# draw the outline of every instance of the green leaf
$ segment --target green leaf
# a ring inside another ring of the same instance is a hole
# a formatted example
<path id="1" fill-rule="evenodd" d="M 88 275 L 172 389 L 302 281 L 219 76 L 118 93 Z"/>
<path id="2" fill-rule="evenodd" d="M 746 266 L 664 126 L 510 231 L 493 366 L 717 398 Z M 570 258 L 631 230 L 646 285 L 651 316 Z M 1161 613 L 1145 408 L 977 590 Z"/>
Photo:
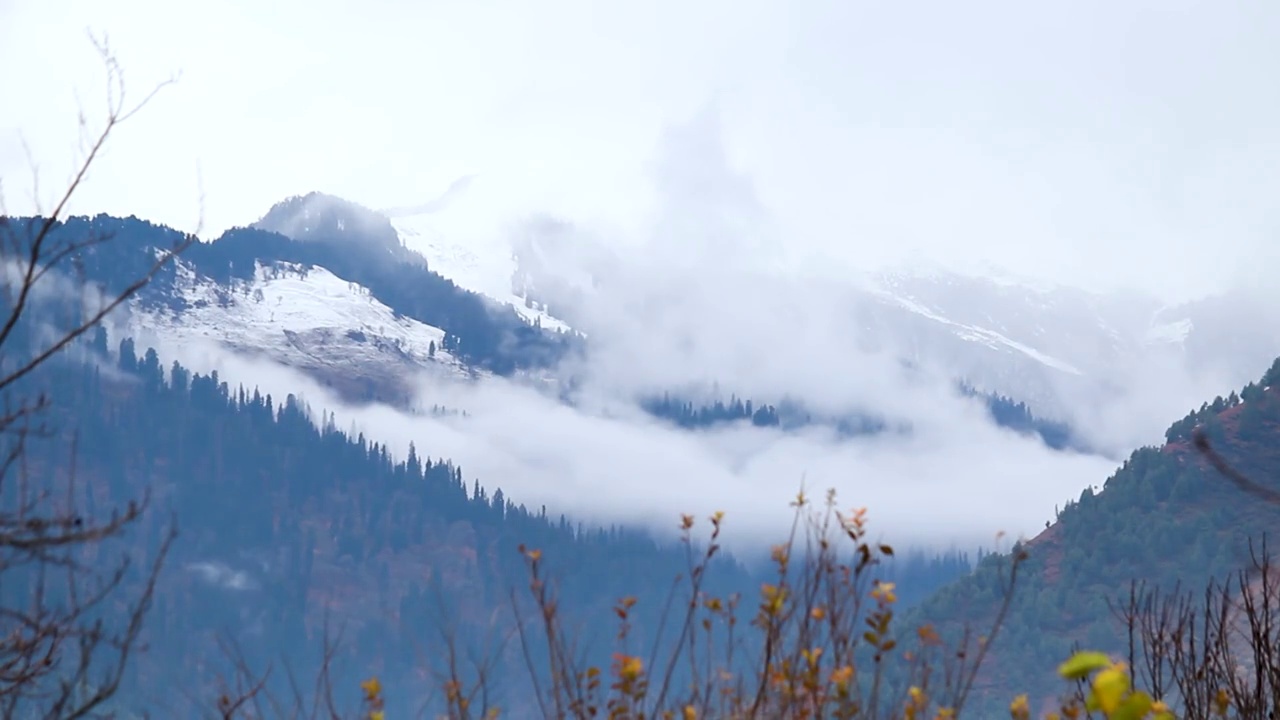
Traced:
<path id="1" fill-rule="evenodd" d="M 1083 678 L 1092 672 L 1110 665 L 1112 661 L 1104 654 L 1099 652 L 1081 651 L 1074 655 L 1061 665 L 1058 670 L 1059 674 L 1066 679 L 1075 680 Z"/>
<path id="2" fill-rule="evenodd" d="M 1141 720 L 1146 717 L 1154 704 L 1153 700 L 1146 692 L 1138 691 L 1128 696 L 1111 716 L 1111 720 Z"/>

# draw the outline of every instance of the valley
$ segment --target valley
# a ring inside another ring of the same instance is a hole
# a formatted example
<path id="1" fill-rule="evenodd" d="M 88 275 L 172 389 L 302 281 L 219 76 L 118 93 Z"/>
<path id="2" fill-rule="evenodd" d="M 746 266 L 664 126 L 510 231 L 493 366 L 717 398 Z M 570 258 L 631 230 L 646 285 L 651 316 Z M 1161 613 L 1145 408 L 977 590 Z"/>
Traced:
<path id="1" fill-rule="evenodd" d="M 0 9 L 0 503 L 0 719 L 653 720 L 1271 720 L 1280 710 L 1280 593 L 1269 538 L 1280 503 L 1280 297 L 1275 283 L 1280 101 L 1273 89 L 1280 5 L 913 5 L 765 1 L 627 5 L 489 0 L 477 3 L 41 3 L 18 0 Z"/>

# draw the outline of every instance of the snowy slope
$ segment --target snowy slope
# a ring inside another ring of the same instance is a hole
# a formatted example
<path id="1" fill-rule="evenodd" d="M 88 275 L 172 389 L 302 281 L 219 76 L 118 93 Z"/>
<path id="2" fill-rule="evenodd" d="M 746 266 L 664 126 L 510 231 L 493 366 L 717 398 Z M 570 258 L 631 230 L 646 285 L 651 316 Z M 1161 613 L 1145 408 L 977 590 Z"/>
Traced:
<path id="1" fill-rule="evenodd" d="M 1095 293 L 1029 281 L 993 271 L 986 278 L 966 275 L 923 261 L 900 270 L 842 274 L 851 307 L 848 329 L 871 347 L 894 350 L 907 359 L 940 368 L 982 390 L 998 392 L 1031 403 L 1040 414 L 1052 416 L 1064 398 L 1107 398 L 1152 367 L 1178 367 L 1190 358 L 1197 365 L 1252 378 L 1261 357 L 1280 349 L 1280 332 L 1245 335 L 1231 330 L 1244 301 L 1193 304 L 1169 309 L 1150 297 Z M 525 320 L 551 330 L 573 329 L 586 334 L 603 324 L 636 322 L 629 312 L 605 318 L 584 308 L 628 306 L 615 301 L 628 291 L 666 281 L 662 262 L 639 262 L 613 239 L 591 237 L 569 223 L 518 214 L 503 206 L 500 189 L 475 178 L 463 178 L 434 200 L 412 207 L 367 212 L 372 235 L 392 250 L 424 256 L 430 269 L 459 285 L 513 307 Z M 146 319 L 170 335 L 209 337 L 242 352 L 258 352 L 327 377 L 393 388 L 406 369 L 424 367 L 464 376 L 468 370 L 442 350 L 428 358 L 431 341 L 441 345 L 441 330 L 399 317 L 363 290 L 319 268 L 309 271 L 277 265 L 258 269 L 254 280 L 222 288 L 185 270 L 176 291 L 189 308 Z M 311 217 L 303 212 L 304 240 Z"/>
<path id="2" fill-rule="evenodd" d="M 1171 319 L 1157 316 L 1160 303 L 1153 297 L 1099 293 L 1026 281 L 1006 275 L 974 277 L 925 265 L 919 273 L 915 267 L 891 272 L 866 273 L 857 282 L 873 308 L 865 313 L 873 332 L 911 347 L 916 358 L 948 367 L 981 389 L 1002 393 L 1033 404 L 1041 414 L 1052 415 L 1064 409 L 1066 399 L 1087 397 L 1108 398 L 1116 386 L 1125 387 L 1144 367 L 1181 362 L 1182 347 L 1167 340 L 1182 327 L 1168 327 Z"/>
<path id="3" fill-rule="evenodd" d="M 983 277 L 965 275 L 923 259 L 899 270 L 862 273 L 849 277 L 858 325 L 849 330 L 864 333 L 870 344 L 901 349 L 912 359 L 948 369 L 981 389 L 998 392 L 1035 404 L 1040 411 L 1051 414 L 1069 397 L 1103 395 L 1152 364 L 1181 363 L 1194 346 L 1189 339 L 1197 327 L 1183 312 L 1164 312 L 1155 297 L 1098 293 L 1020 278 L 991 267 Z M 405 245 L 427 257 L 429 267 L 462 286 L 514 305 L 527 319 L 538 318 L 544 327 L 561 328 L 565 319 L 583 333 L 590 330 L 576 311 L 598 293 L 608 294 L 610 281 L 647 282 L 653 279 L 627 277 L 635 268 L 612 243 L 582 236 L 581 230 L 540 219 L 508 226 L 492 191 L 476 178 L 460 180 L 441 197 L 420 207 L 386 211 Z M 553 318 L 536 302 L 526 307 L 525 297 L 552 302 Z"/>
<path id="4" fill-rule="evenodd" d="M 1194 329 L 1194 322 L 1188 318 L 1183 318 L 1167 322 L 1159 322 L 1155 319 L 1145 336 L 1146 341 L 1153 344 L 1157 343 L 1180 344 L 1185 342 Z"/>
<path id="5" fill-rule="evenodd" d="M 169 341 L 208 339 L 236 352 L 258 355 L 308 371 L 329 384 L 350 392 L 369 391 L 379 397 L 398 397 L 406 391 L 405 381 L 415 372 L 426 370 L 463 378 L 470 374 L 460 361 L 441 348 L 444 333 L 440 329 L 406 317 L 399 317 L 362 287 L 339 278 L 322 267 L 306 268 L 290 263 L 258 264 L 252 281 L 235 280 L 228 286 L 197 275 L 189 265 L 179 261 L 173 294 L 183 309 L 134 307 L 130 325 L 136 330 L 154 333 Z"/>
<path id="6" fill-rule="evenodd" d="M 989 278 L 962 275 L 923 259 L 896 272 L 867 273 L 849 278 L 861 321 L 858 329 L 880 344 L 907 349 L 912 358 L 952 368 L 976 386 L 1044 404 L 1091 383 L 1107 381 L 1115 367 L 1139 362 L 1151 352 L 1178 352 L 1169 346 L 1170 335 L 1182 328 L 1156 316 L 1159 306 L 1154 300 L 1111 297 L 1039 283 L 992 270 Z M 437 199 L 419 206 L 385 211 L 406 247 L 426 257 L 430 268 L 460 285 L 515 306 L 527 320 L 538 319 L 544 327 L 559 328 L 579 317 L 575 310 L 595 293 L 609 293 L 609 280 L 632 282 L 646 279 L 624 277 L 634 269 L 611 245 L 544 219 L 508 225 L 496 190 L 477 178 L 463 178 Z M 525 307 L 527 296 L 552 302 L 555 318 L 536 302 Z"/>
<path id="7" fill-rule="evenodd" d="M 518 264 L 508 228 L 499 220 L 501 216 L 482 194 L 473 191 L 474 178 L 468 177 L 459 180 L 437 199 L 419 206 L 384 210 L 405 246 L 426 258 L 429 269 L 449 279 L 460 287 L 485 295 L 513 307 L 523 318 L 544 328 L 561 331 L 569 328 L 565 322 L 549 314 L 535 303 L 529 302 L 517 283 Z"/>
<path id="8" fill-rule="evenodd" d="M 882 300 L 914 314 L 942 325 L 959 339 L 976 343 L 997 351 L 1012 350 L 1049 368 L 1075 375 L 1083 375 L 1082 371 L 1069 362 L 1049 355 L 1021 342 L 1012 339 L 995 330 L 952 320 L 922 304 L 911 297 L 895 293 L 889 286 L 873 287 L 868 290 Z"/>
<path id="9" fill-rule="evenodd" d="M 981 280 L 966 278 L 927 262 L 918 262 L 905 272 L 871 274 L 858 280 L 867 302 L 889 312 L 876 323 L 879 332 L 893 335 L 902 325 L 897 319 L 902 311 L 925 321 L 911 343 L 945 364 L 954 350 L 934 345 L 950 345 L 953 340 L 973 345 L 982 358 L 958 363 L 962 368 L 990 366 L 993 352 L 999 359 L 987 382 L 974 378 L 982 385 L 1028 394 L 1027 388 L 1006 380 L 1021 375 L 1024 362 L 1055 373 L 1082 376 L 1095 364 L 1092 358 L 1073 357 L 1072 350 L 1115 343 L 1120 333 L 1095 312 L 1084 318 L 1066 318 L 1052 297 L 1058 288 L 1034 285 L 1006 275 Z M 596 289 L 594 278 L 584 273 L 584 267 L 617 267 L 605 243 L 590 243 L 544 219 L 518 225 L 507 225 L 495 190 L 478 177 L 464 177 L 436 199 L 418 206 L 384 210 L 406 247 L 424 256 L 432 270 L 467 288 L 511 305 L 527 319 L 558 330 L 567 326 L 561 319 L 574 317 L 573 307 L 562 307 L 570 297 L 584 303 Z M 548 314 L 537 302 L 526 303 L 528 295 L 560 304 L 559 318 Z M 1009 311 L 1033 314 L 1032 323 L 1017 323 Z M 1064 335 L 1060 330 L 1068 319 L 1077 329 Z M 1038 328 L 1055 328 L 1049 334 Z"/>

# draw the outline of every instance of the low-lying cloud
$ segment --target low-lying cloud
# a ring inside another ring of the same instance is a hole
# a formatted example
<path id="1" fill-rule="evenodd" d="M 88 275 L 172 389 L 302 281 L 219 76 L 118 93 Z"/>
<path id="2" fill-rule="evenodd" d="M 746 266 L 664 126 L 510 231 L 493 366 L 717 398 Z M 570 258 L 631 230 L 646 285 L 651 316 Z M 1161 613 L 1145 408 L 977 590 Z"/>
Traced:
<path id="1" fill-rule="evenodd" d="M 817 412 L 867 411 L 910 416 L 914 423 L 926 422 L 950 401 L 950 383 L 974 367 L 895 327 L 871 329 L 862 320 L 870 299 L 861 286 L 868 278 L 849 268 L 797 260 L 802 229 L 772 214 L 756 192 L 752 177 L 731 166 L 714 106 L 665 134 L 656 151 L 652 214 L 623 241 L 613 242 L 602 255 L 602 233 L 588 224 L 574 227 L 572 217 L 556 225 L 552 259 L 543 262 L 568 277 L 594 276 L 598 286 L 579 299 L 568 293 L 550 298 L 554 306 L 570 305 L 576 325 L 590 336 L 590 352 L 583 366 L 564 368 L 596 392 L 628 396 L 717 383 L 724 391 L 758 399 L 797 398 Z M 1161 308 L 1158 300 L 1138 293 L 1092 296 L 1067 287 L 1046 296 L 1014 295 L 1012 302 L 1095 303 L 1098 315 L 1017 306 L 1003 311 L 1006 317 L 976 321 L 999 329 L 999 321 L 1023 314 L 1072 323 L 1071 331 L 1102 348 L 1078 348 L 1051 336 L 1068 328 L 1046 327 L 1050 354 L 1057 348 L 1081 360 L 1082 375 L 1055 369 L 1007 349 L 1019 362 L 1005 363 L 997 350 L 977 357 L 1012 372 L 1042 376 L 1038 381 L 1008 376 L 987 386 L 1029 402 L 1037 414 L 1068 422 L 1084 442 L 1117 460 L 1138 445 L 1158 442 L 1166 426 L 1193 407 L 1256 378 L 1280 347 L 1280 338 L 1262 337 L 1247 353 L 1208 351 L 1214 362 L 1195 364 L 1192 353 L 1173 344 L 1141 346 L 1141 336 Z M 1243 317 L 1212 317 L 1216 331 L 1229 334 L 1243 324 Z M 1128 335 L 1119 351 L 1106 347 L 1115 328 Z M 1265 302 L 1239 303 L 1238 309 L 1267 307 Z M 909 373 L 901 365 L 906 358 L 917 366 Z M 954 307 L 949 311 L 973 313 L 975 308 Z"/>
<path id="2" fill-rule="evenodd" d="M 587 522 L 636 522 L 671 534 L 679 513 L 728 513 L 730 546 L 759 548 L 780 538 L 790 520 L 789 503 L 803 484 L 813 498 L 834 487 L 844 508 L 867 506 L 887 540 L 936 547 L 990 545 L 997 532 L 1030 537 L 1053 518 L 1053 508 L 1104 482 L 1120 456 L 1139 443 L 1156 441 L 1166 425 L 1199 401 L 1235 386 L 1224 377 L 1192 374 L 1181 361 L 1137 362 L 1095 379 L 1099 391 L 1074 398 L 1064 383 L 1065 414 L 1087 438 L 1113 454 L 1110 458 L 1053 451 L 1038 440 L 996 427 L 980 402 L 959 396 L 945 358 L 912 357 L 911 348 L 889 336 L 863 333 L 853 286 L 836 273 L 807 273 L 788 261 L 789 228 L 759 200 L 750 178 L 728 164 L 714 110 L 667 134 L 654 163 L 655 202 L 647 219 L 614 245 L 604 265 L 597 245 L 564 244 L 555 260 L 564 274 L 594 274 L 600 283 L 571 312 L 590 339 L 589 352 L 556 370 L 578 381 L 573 407 L 521 383 L 493 377 L 471 384 L 426 375 L 418 379 L 417 406 L 466 410 L 465 417 L 429 417 L 382 406 L 349 407 L 299 371 L 228 352 L 214 344 L 143 337 L 168 360 L 276 395 L 297 394 L 319 411 L 334 411 L 338 427 L 363 433 L 403 457 L 413 442 L 422 456 L 452 458 L 491 492 L 499 487 L 512 501 Z M 745 398 L 774 402 L 787 395 L 819 413 L 872 412 L 911 426 L 913 432 L 848 438 L 821 427 L 789 431 L 743 424 L 689 432 L 656 420 L 635 406 L 640 395 L 666 390 L 714 385 Z M 583 224 L 581 237 L 598 237 L 594 228 Z M 507 232 L 501 225 L 488 218 L 490 232 Z M 906 357 L 918 362 L 909 372 L 901 361 Z"/>
<path id="3" fill-rule="evenodd" d="M 679 512 L 707 515 L 719 509 L 729 514 L 729 547 L 755 550 L 779 539 L 791 517 L 788 505 L 802 485 L 817 499 L 830 487 L 837 490 L 842 508 L 868 506 L 880 533 L 899 544 L 989 546 L 997 532 L 1030 536 L 1052 517 L 1053 507 L 1077 495 L 1084 485 L 1100 481 L 1114 465 L 1102 458 L 1051 451 L 1038 441 L 992 426 L 980 404 L 954 397 L 941 401 L 910 435 L 843 439 L 819 427 L 795 433 L 742 425 L 692 432 L 669 426 L 622 404 L 590 411 L 567 406 L 533 389 L 498 378 L 472 384 L 423 380 L 419 403 L 467 410 L 466 417 L 423 417 L 383 406 L 345 407 L 335 396 L 301 373 L 266 361 L 232 354 L 209 342 L 167 346 L 161 340 L 159 352 L 201 373 L 216 370 L 225 381 L 255 386 L 279 399 L 292 392 L 310 404 L 318 422 L 321 410 L 333 410 L 337 426 L 385 443 L 401 458 L 413 442 L 422 456 L 450 458 L 463 466 L 467 483 L 477 478 L 490 493 L 499 488 L 514 502 L 588 522 L 627 522 L 652 527 L 661 534 L 673 534 Z"/>

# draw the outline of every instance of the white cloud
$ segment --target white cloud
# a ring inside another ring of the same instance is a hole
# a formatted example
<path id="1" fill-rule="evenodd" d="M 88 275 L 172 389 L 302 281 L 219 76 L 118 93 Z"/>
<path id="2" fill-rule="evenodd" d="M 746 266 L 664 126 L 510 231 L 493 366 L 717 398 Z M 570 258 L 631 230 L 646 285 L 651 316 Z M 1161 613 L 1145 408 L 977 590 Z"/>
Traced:
<path id="1" fill-rule="evenodd" d="M 1084 485 L 1099 482 L 1114 466 L 1109 460 L 1050 451 L 1037 441 L 995 428 L 976 404 L 939 396 L 924 415 L 910 416 L 918 423 L 913 436 L 841 440 L 822 430 L 790 433 L 744 426 L 692 433 L 664 425 L 619 402 L 593 409 L 571 409 L 534 390 L 498 379 L 472 384 L 423 379 L 419 403 L 467 410 L 467 417 L 434 418 L 410 415 L 384 406 L 344 407 L 333 395 L 296 371 L 264 361 L 230 354 L 212 345 L 187 341 L 175 346 L 159 345 L 166 364 L 172 358 L 199 372 L 217 370 L 223 380 L 257 387 L 280 401 L 291 391 L 310 404 L 318 419 L 322 409 L 335 410 L 338 428 L 352 428 L 385 443 L 401 458 L 413 442 L 422 456 L 451 458 L 463 466 L 468 485 L 475 477 L 491 492 L 498 487 L 513 501 L 588 522 L 633 522 L 672 534 L 679 513 L 728 512 L 730 549 L 755 550 L 780 538 L 790 518 L 788 504 L 802 484 L 818 499 L 828 487 L 837 489 L 842 507 L 869 506 L 878 533 L 901 545 L 988 547 L 997 532 L 1033 535 L 1052 514 L 1052 508 L 1076 496 Z"/>

